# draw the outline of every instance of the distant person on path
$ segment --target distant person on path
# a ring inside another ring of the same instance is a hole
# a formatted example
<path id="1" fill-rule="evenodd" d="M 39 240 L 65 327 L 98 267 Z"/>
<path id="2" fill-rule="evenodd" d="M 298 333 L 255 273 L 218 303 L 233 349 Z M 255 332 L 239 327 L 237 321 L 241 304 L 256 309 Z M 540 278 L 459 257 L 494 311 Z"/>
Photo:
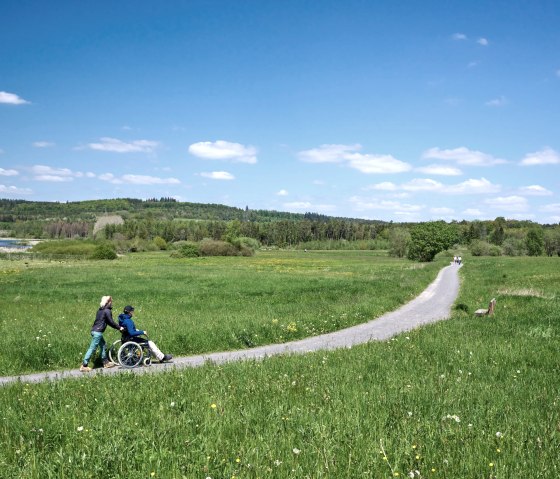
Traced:
<path id="1" fill-rule="evenodd" d="M 461 265 L 462 259 L 462 258 L 460 255 L 457 260 L 459 265 Z"/>
<path id="2" fill-rule="evenodd" d="M 458 259 L 457 256 L 454 256 L 453 259 L 453 263 L 456 264 L 457 264 Z"/>
<path id="3" fill-rule="evenodd" d="M 161 363 L 172 360 L 172 355 L 163 353 L 156 345 L 154 342 L 145 338 L 141 338 L 142 335 L 147 336 L 147 330 L 138 330 L 135 325 L 132 319 L 134 308 L 133 306 L 126 306 L 123 313 L 119 314 L 119 325 L 123 328 L 122 338 L 122 342 L 133 341 L 141 344 L 147 342 L 150 349 Z"/>
<path id="4" fill-rule="evenodd" d="M 103 334 L 106 329 L 107 325 L 117 330 L 122 330 L 123 328 L 118 326 L 114 321 L 112 317 L 112 296 L 103 296 L 100 302 L 100 306 L 97 312 L 95 320 L 91 329 L 91 335 L 92 337 L 90 345 L 85 355 L 79 371 L 88 372 L 92 370 L 88 365 L 90 358 L 99 346 L 101 349 L 101 358 L 105 368 L 110 368 L 116 365 L 107 359 L 107 352 L 106 343 L 104 339 Z"/>

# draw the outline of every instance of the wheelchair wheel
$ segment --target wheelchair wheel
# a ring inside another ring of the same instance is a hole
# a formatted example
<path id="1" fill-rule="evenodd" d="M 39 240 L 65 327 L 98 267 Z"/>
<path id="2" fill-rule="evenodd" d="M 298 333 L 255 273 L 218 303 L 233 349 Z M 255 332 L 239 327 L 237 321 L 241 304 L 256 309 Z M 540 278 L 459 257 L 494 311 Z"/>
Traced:
<path id="1" fill-rule="evenodd" d="M 117 364 L 119 363 L 118 358 L 118 352 L 121 345 L 122 345 L 122 341 L 120 339 L 113 342 L 108 351 L 109 360 L 114 363 Z"/>
<path id="2" fill-rule="evenodd" d="M 119 348 L 118 353 L 118 361 L 121 366 L 125 368 L 133 368 L 139 365 L 143 358 L 143 353 L 141 345 L 132 341 L 130 341 L 125 343 Z"/>
<path id="3" fill-rule="evenodd" d="M 143 362 L 144 366 L 149 366 L 151 363 L 151 358 L 150 356 L 143 358 Z"/>

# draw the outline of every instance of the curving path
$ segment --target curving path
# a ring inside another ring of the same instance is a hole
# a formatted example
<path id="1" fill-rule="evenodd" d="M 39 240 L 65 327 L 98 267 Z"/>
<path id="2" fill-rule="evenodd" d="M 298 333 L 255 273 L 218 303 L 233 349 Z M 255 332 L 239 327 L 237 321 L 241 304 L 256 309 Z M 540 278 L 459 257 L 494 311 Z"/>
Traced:
<path id="1" fill-rule="evenodd" d="M 448 318 L 459 290 L 459 266 L 452 264 L 441 270 L 435 280 L 417 297 L 397 310 L 365 323 L 342 330 L 287 343 L 270 345 L 236 351 L 222 352 L 175 358 L 172 363 L 154 363 L 148 368 L 139 368 L 128 370 L 119 368 L 107 369 L 98 369 L 86 374 L 77 370 L 72 370 L 5 377 L 0 377 L 0 385 L 19 381 L 27 383 L 32 383 L 69 378 L 83 377 L 100 374 L 106 375 L 113 374 L 132 373 L 136 374 L 157 372 L 173 368 L 197 367 L 209 362 L 217 364 L 239 360 L 260 359 L 275 355 L 304 353 L 313 351 L 345 348 L 375 340 L 385 340 L 400 333 L 411 330 L 423 325 Z"/>

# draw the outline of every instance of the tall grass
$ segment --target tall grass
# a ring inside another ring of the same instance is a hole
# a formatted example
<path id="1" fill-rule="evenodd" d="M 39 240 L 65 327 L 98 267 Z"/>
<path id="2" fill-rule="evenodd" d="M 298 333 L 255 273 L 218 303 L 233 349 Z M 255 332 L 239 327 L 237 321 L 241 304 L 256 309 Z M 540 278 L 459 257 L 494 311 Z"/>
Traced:
<path id="1" fill-rule="evenodd" d="M 282 357 L 145 376 L 126 375 L 88 378 L 36 385 L 16 384 L 1 388 L 0 465 L 3 477 L 34 478 L 53 477 L 82 478 L 102 475 L 109 478 L 353 478 L 551 478 L 559 476 L 560 424 L 560 382 L 558 352 L 558 281 L 560 273 L 558 258 L 469 258 L 461 270 L 463 285 L 453 318 L 379 343 L 371 343 L 348 350 Z M 476 318 L 471 311 L 486 304 L 491 297 L 498 298 L 495 316 Z"/>
<path id="2" fill-rule="evenodd" d="M 164 351 L 177 355 L 237 349 L 282 342 L 332 331 L 369 320 L 410 300 L 435 278 L 440 265 L 432 264 L 419 268 L 416 263 L 377 256 L 373 252 L 263 252 L 254 257 L 201 258 L 175 259 L 167 252 L 132 254 L 114 261 L 0 261 L 0 290 L 2 345 L 0 349 L 0 375 L 77 367 L 89 343 L 89 332 L 101 295 L 113 295 L 116 316 L 126 304 L 136 307 L 135 318 L 138 327 L 145 329 Z M 105 338 L 110 341 L 120 336 L 109 328 Z"/>

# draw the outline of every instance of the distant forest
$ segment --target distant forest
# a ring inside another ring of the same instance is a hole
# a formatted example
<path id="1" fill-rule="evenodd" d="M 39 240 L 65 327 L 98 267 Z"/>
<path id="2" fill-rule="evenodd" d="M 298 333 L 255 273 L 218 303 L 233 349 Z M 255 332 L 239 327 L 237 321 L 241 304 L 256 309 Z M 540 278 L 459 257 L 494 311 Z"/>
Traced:
<path id="1" fill-rule="evenodd" d="M 102 238 L 110 240 L 125 240 L 138 239 L 151 241 L 159 237 L 170 243 L 184 240 L 197 241 L 207 238 L 218 240 L 239 237 L 253 238 L 265 246 L 290 247 L 312 242 L 336 241 L 341 242 L 369 242 L 371 249 L 394 242 L 398 232 L 408 232 L 420 223 L 400 223 L 328 216 L 310 212 L 302 214 L 274 211 L 245 209 L 216 204 L 207 204 L 179 202 L 172 198 L 148 199 L 121 198 L 72 202 L 38 202 L 22 200 L 0 199 L 0 235 L 6 237 L 55 239 L 74 238 Z M 456 242 L 460 244 L 470 245 L 474 242 L 502 247 L 525 244 L 528 232 L 536 231 L 545 238 L 559 236 L 559 225 L 540 225 L 531 221 L 509 220 L 499 217 L 493 220 L 450 222 Z M 111 216 L 123 218 L 119 225 L 108 221 L 100 230 L 99 225 L 102 220 Z M 96 222 L 98 226 L 94 233 Z"/>

